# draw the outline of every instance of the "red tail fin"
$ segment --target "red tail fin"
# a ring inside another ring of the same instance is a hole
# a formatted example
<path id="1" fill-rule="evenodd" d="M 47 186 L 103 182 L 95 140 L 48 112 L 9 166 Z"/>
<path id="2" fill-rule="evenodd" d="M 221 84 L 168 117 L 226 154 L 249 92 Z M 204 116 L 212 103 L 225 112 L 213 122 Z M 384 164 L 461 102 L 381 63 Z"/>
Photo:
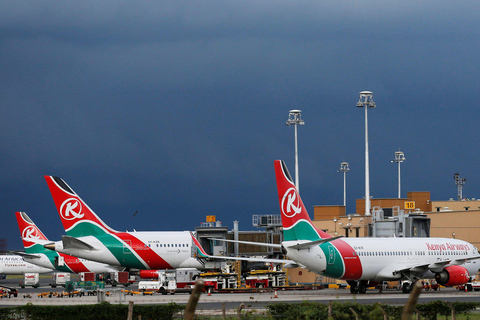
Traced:
<path id="1" fill-rule="evenodd" d="M 323 231 L 316 228 L 313 224 L 300 196 L 284 162 L 280 160 L 275 160 L 275 169 L 277 184 L 282 223 L 284 230 L 284 238 L 286 241 L 293 240 L 316 240 L 319 238 L 327 238 L 332 237 Z"/>
<path id="2" fill-rule="evenodd" d="M 100 233 L 111 233 L 116 231 L 107 226 L 69 186 L 60 178 L 51 176 L 45 176 L 48 185 L 64 228 L 68 235 L 77 236 L 93 235 Z"/>
<path id="3" fill-rule="evenodd" d="M 26 240 L 27 239 L 48 240 L 44 234 L 40 231 L 33 221 L 29 218 L 25 212 L 15 212 L 23 243 L 25 248 L 31 246 L 33 243 Z"/>

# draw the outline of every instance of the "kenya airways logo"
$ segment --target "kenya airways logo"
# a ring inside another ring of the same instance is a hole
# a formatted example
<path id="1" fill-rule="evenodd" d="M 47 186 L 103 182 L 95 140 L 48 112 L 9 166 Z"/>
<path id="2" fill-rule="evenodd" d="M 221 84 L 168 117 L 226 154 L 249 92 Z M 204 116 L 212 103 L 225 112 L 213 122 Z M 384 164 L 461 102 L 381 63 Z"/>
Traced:
<path id="1" fill-rule="evenodd" d="M 84 215 L 82 212 L 82 206 L 79 200 L 78 200 L 74 198 L 70 198 L 63 202 L 63 203 L 60 208 L 60 214 L 64 220 L 70 220 L 79 219 L 84 217 Z"/>
<path id="2" fill-rule="evenodd" d="M 22 233 L 22 238 L 27 239 L 39 239 L 40 237 L 40 235 L 38 229 L 34 226 L 29 226 L 25 228 L 24 229 Z"/>
<path id="3" fill-rule="evenodd" d="M 282 200 L 282 204 L 281 206 L 283 214 L 287 217 L 290 218 L 300 213 L 302 210 L 300 202 L 300 198 L 297 193 L 295 189 L 295 188 L 292 187 L 287 190 L 284 195 Z"/>

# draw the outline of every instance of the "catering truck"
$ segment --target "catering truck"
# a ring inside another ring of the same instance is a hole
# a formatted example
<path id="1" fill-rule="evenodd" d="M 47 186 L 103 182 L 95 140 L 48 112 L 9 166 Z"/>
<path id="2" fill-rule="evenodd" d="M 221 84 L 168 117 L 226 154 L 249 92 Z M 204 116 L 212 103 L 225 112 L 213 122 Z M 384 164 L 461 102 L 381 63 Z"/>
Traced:
<path id="1" fill-rule="evenodd" d="M 39 287 L 39 273 L 25 273 L 24 275 L 24 279 L 22 283 L 20 283 L 20 287 L 23 288 L 24 288 L 27 286 L 31 286 L 35 288 Z"/>
<path id="2" fill-rule="evenodd" d="M 70 273 L 57 272 L 52 274 L 52 281 L 50 284 L 51 287 L 54 288 L 58 286 L 66 287 L 65 286 L 66 282 L 69 281 L 70 281 Z"/>
<path id="3" fill-rule="evenodd" d="M 189 293 L 193 290 L 195 282 L 196 276 L 200 273 L 197 269 L 189 268 L 181 268 L 173 270 L 158 270 L 155 275 L 159 274 L 157 279 L 149 281 L 139 281 L 139 291 L 147 292 L 152 291 L 156 292 L 161 293 L 165 295 L 169 293 L 172 294 L 184 292 Z"/>

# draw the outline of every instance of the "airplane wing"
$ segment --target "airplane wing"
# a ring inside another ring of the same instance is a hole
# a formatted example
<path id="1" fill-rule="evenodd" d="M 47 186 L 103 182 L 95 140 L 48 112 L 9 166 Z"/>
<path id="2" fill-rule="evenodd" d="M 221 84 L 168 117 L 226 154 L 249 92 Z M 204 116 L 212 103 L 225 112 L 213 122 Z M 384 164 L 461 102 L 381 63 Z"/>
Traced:
<path id="1" fill-rule="evenodd" d="M 453 260 L 452 264 L 456 265 L 460 265 L 467 261 L 472 260 L 480 259 L 480 255 L 475 255 L 477 256 L 474 256 Z"/>
<path id="2" fill-rule="evenodd" d="M 288 265 L 292 268 L 294 268 L 300 266 L 299 264 L 292 260 L 284 259 L 280 259 L 260 258 L 236 257 L 222 256 L 213 256 L 209 255 L 208 258 L 217 259 L 233 260 L 237 260 L 255 262 L 275 263 L 280 264 L 284 264 Z"/>
<path id="3" fill-rule="evenodd" d="M 379 275 L 390 275 L 390 274 L 394 275 L 402 273 L 408 271 L 422 273 L 428 271 L 436 272 L 440 272 L 445 266 L 449 265 L 461 265 L 467 261 L 472 260 L 480 259 L 480 254 L 475 256 L 467 257 L 454 260 L 448 260 L 440 261 L 433 263 L 420 263 L 408 265 L 401 267 L 396 266 L 392 267 L 388 267 L 380 272 Z"/>
<path id="4" fill-rule="evenodd" d="M 295 261 L 291 260 L 274 259 L 264 258 L 254 258 L 240 257 L 218 256 L 214 256 L 210 255 L 205 252 L 196 238 L 191 234 L 192 238 L 198 249 L 198 253 L 200 257 L 205 258 L 231 260 L 237 260 L 255 262 L 276 263 L 281 264 L 285 264 L 292 268 L 299 266 Z M 281 248 L 281 245 L 277 244 L 273 244 L 253 242 L 241 241 L 223 239 L 209 238 L 211 240 L 217 240 L 229 242 L 247 243 L 248 244 L 263 246 L 270 246 L 276 248 Z"/>
<path id="5" fill-rule="evenodd" d="M 344 236 L 337 236 L 335 237 L 317 240 L 299 244 L 288 246 L 288 248 L 297 249 L 299 250 L 308 249 L 312 247 L 317 246 L 323 243 L 329 242 L 343 237 Z M 229 242 L 247 244 L 267 247 L 278 248 L 282 248 L 282 244 L 274 244 L 268 243 L 252 242 L 246 241 L 232 240 L 213 238 L 208 238 L 209 240 L 213 240 Z"/>
<path id="6" fill-rule="evenodd" d="M 64 249 L 69 249 L 69 248 L 73 249 L 90 250 L 96 250 L 96 248 L 85 242 L 73 237 L 64 235 L 63 237 L 62 235 L 62 241 Z"/>
<path id="7" fill-rule="evenodd" d="M 320 245 L 327 242 L 330 242 L 339 238 L 344 237 L 342 236 L 337 236 L 335 237 L 322 239 L 314 241 L 307 242 L 290 246 L 287 247 L 290 248 L 299 250 L 308 249 L 312 247 Z"/>
<path id="8" fill-rule="evenodd" d="M 32 238 L 22 238 L 22 240 L 29 242 L 31 242 L 37 244 L 44 245 L 48 244 L 52 244 L 55 242 L 47 240 L 43 240 Z"/>
<path id="9" fill-rule="evenodd" d="M 277 248 L 282 248 L 282 245 L 280 244 L 265 243 L 255 242 L 244 241 L 234 240 L 225 239 L 215 238 L 207 238 L 210 240 L 222 241 L 226 242 L 239 243 L 253 245 L 268 247 Z"/>
<path id="10" fill-rule="evenodd" d="M 419 273 L 423 273 L 429 270 L 433 272 L 438 272 L 442 270 L 446 265 L 450 264 L 452 260 L 444 260 L 446 261 L 441 261 L 434 263 L 421 263 L 406 265 L 402 267 L 400 266 L 390 266 L 381 271 L 378 275 L 391 275 L 389 274 L 396 275 L 408 271 Z"/>
<path id="11" fill-rule="evenodd" d="M 21 256 L 26 258 L 33 259 L 40 259 L 41 257 L 41 256 L 36 254 L 32 254 L 26 253 L 22 251 L 12 251 L 13 254 Z"/>

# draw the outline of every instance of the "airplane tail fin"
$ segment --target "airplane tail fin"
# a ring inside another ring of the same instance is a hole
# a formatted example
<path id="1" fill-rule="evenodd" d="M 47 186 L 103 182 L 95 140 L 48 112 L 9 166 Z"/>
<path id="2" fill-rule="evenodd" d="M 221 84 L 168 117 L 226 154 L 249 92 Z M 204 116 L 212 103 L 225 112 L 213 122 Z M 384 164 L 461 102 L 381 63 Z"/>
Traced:
<path id="1" fill-rule="evenodd" d="M 43 251 L 43 245 L 39 245 L 34 242 L 36 240 L 48 240 L 46 237 L 35 224 L 28 216 L 25 212 L 15 212 L 23 243 L 26 253 L 39 253 L 36 251 Z M 33 241 L 28 241 L 29 238 Z"/>
<path id="2" fill-rule="evenodd" d="M 281 215 L 284 239 L 285 241 L 300 240 L 306 240 L 315 241 L 320 239 L 331 238 L 331 236 L 325 232 L 315 227 L 312 222 L 295 185 L 285 164 L 282 160 L 275 160 L 275 170 Z"/>
<path id="3" fill-rule="evenodd" d="M 195 237 L 191 231 L 190 230 L 190 234 L 195 245 L 196 249 L 195 256 L 198 258 L 207 258 L 211 256 L 205 252 L 205 251 L 198 240 Z"/>
<path id="4" fill-rule="evenodd" d="M 115 233 L 116 231 L 112 229 L 102 221 L 74 191 L 67 185 L 65 181 L 60 178 L 52 176 L 45 176 L 49 188 L 58 212 L 67 235 L 74 237 L 105 234 L 106 233 Z"/>

